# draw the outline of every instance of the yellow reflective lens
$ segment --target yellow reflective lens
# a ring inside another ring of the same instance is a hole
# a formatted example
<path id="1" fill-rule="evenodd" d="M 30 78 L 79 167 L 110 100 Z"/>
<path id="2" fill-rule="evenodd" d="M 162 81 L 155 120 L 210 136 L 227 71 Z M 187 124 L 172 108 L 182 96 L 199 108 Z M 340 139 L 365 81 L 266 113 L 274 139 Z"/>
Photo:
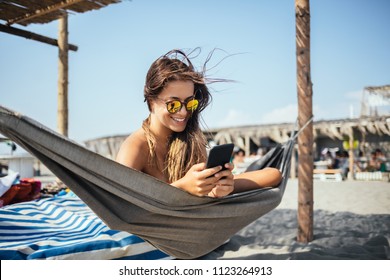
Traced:
<path id="1" fill-rule="evenodd" d="M 187 111 L 191 111 L 192 112 L 196 110 L 198 106 L 198 102 L 199 104 L 198 100 L 194 99 L 193 99 L 189 101 L 188 101 L 186 105 L 186 107 Z"/>
<path id="2" fill-rule="evenodd" d="M 178 112 L 181 108 L 181 106 L 182 106 L 180 101 L 176 100 L 172 101 L 171 101 L 167 103 L 167 109 L 169 113 L 174 113 Z"/>

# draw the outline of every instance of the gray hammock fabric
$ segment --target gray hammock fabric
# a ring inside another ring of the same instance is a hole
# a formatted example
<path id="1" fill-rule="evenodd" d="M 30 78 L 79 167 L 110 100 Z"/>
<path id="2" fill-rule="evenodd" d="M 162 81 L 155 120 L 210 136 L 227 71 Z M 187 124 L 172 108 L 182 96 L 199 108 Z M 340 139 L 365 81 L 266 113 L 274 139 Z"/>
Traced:
<path id="1" fill-rule="evenodd" d="M 258 189 L 221 198 L 197 197 L 173 187 L 146 174 L 129 168 L 89 150 L 27 117 L 6 108 L 0 106 L 0 133 L 14 141 L 37 158 L 48 168 L 79 197 L 112 229 L 130 232 L 147 241 L 160 250 L 174 257 L 182 259 L 192 259 L 205 255 L 220 246 L 241 229 L 276 207 L 281 201 L 289 175 L 291 154 L 296 137 L 292 137 L 289 141 L 274 148 L 259 160 L 249 166 L 249 170 L 259 169 L 269 166 L 279 168 L 283 175 L 282 182 L 275 188 Z"/>

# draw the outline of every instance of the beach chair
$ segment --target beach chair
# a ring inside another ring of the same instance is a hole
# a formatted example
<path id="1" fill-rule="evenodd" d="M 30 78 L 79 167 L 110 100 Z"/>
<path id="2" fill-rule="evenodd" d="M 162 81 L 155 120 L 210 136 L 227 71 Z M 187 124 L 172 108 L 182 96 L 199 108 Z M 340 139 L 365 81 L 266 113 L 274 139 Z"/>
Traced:
<path id="1" fill-rule="evenodd" d="M 139 171 L 133 170 L 89 150 L 27 117 L 0 106 L 0 132 L 14 141 L 41 161 L 48 168 L 100 217 L 107 226 L 114 230 L 125 231 L 136 235 L 172 257 L 183 259 L 192 259 L 205 255 L 223 244 L 238 231 L 278 206 L 282 198 L 289 175 L 291 156 L 297 133 L 292 133 L 291 139 L 285 143 L 278 145 L 261 158 L 249 166 L 248 170 L 260 169 L 269 166 L 279 168 L 283 176 L 281 183 L 275 188 L 259 189 L 227 196 L 222 198 L 196 197 Z"/>

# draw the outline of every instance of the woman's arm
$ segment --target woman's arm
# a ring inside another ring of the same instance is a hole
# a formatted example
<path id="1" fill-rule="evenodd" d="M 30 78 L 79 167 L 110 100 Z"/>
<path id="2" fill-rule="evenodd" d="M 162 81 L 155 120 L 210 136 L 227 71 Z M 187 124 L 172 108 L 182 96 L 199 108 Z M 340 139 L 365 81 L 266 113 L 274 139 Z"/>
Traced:
<path id="1" fill-rule="evenodd" d="M 232 171 L 234 167 L 233 164 L 226 164 L 227 170 L 217 173 L 216 176 L 220 178 L 215 184 L 215 187 L 208 194 L 208 196 L 215 197 L 222 197 L 227 195 L 231 193 L 238 193 L 261 188 L 272 187 L 276 187 L 280 183 L 282 179 L 282 175 L 278 169 L 268 167 L 261 170 L 247 172 L 235 175 L 232 175 L 231 171 Z"/>
<path id="2" fill-rule="evenodd" d="M 275 187 L 280 183 L 282 179 L 282 175 L 279 170 L 275 168 L 268 167 L 263 169 L 259 170 L 241 173 L 234 176 L 234 193 L 242 192 L 255 189 L 269 187 Z"/>

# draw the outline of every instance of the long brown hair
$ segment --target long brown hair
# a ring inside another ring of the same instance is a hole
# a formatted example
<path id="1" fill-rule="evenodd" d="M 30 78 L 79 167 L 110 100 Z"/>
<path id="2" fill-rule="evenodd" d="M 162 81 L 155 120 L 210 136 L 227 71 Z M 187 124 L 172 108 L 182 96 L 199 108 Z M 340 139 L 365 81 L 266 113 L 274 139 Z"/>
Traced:
<path id="1" fill-rule="evenodd" d="M 155 99 L 167 85 L 170 81 L 193 81 L 195 90 L 195 98 L 199 100 L 198 108 L 192 114 L 187 123 L 185 130 L 182 132 L 173 132 L 168 141 L 168 152 L 164 162 L 165 168 L 162 168 L 164 173 L 171 183 L 183 177 L 190 168 L 195 164 L 206 160 L 206 148 L 207 142 L 205 137 L 200 128 L 200 114 L 207 106 L 211 101 L 211 95 L 206 85 L 206 81 L 204 73 L 205 66 L 202 72 L 197 72 L 186 53 L 181 50 L 173 50 L 155 60 L 150 67 L 147 74 L 144 90 L 144 96 L 150 111 L 151 109 L 151 101 Z M 150 164 L 157 166 L 157 160 L 155 156 L 156 142 L 156 138 L 150 130 L 150 116 L 144 121 L 142 126 L 147 139 L 149 148 Z"/>

